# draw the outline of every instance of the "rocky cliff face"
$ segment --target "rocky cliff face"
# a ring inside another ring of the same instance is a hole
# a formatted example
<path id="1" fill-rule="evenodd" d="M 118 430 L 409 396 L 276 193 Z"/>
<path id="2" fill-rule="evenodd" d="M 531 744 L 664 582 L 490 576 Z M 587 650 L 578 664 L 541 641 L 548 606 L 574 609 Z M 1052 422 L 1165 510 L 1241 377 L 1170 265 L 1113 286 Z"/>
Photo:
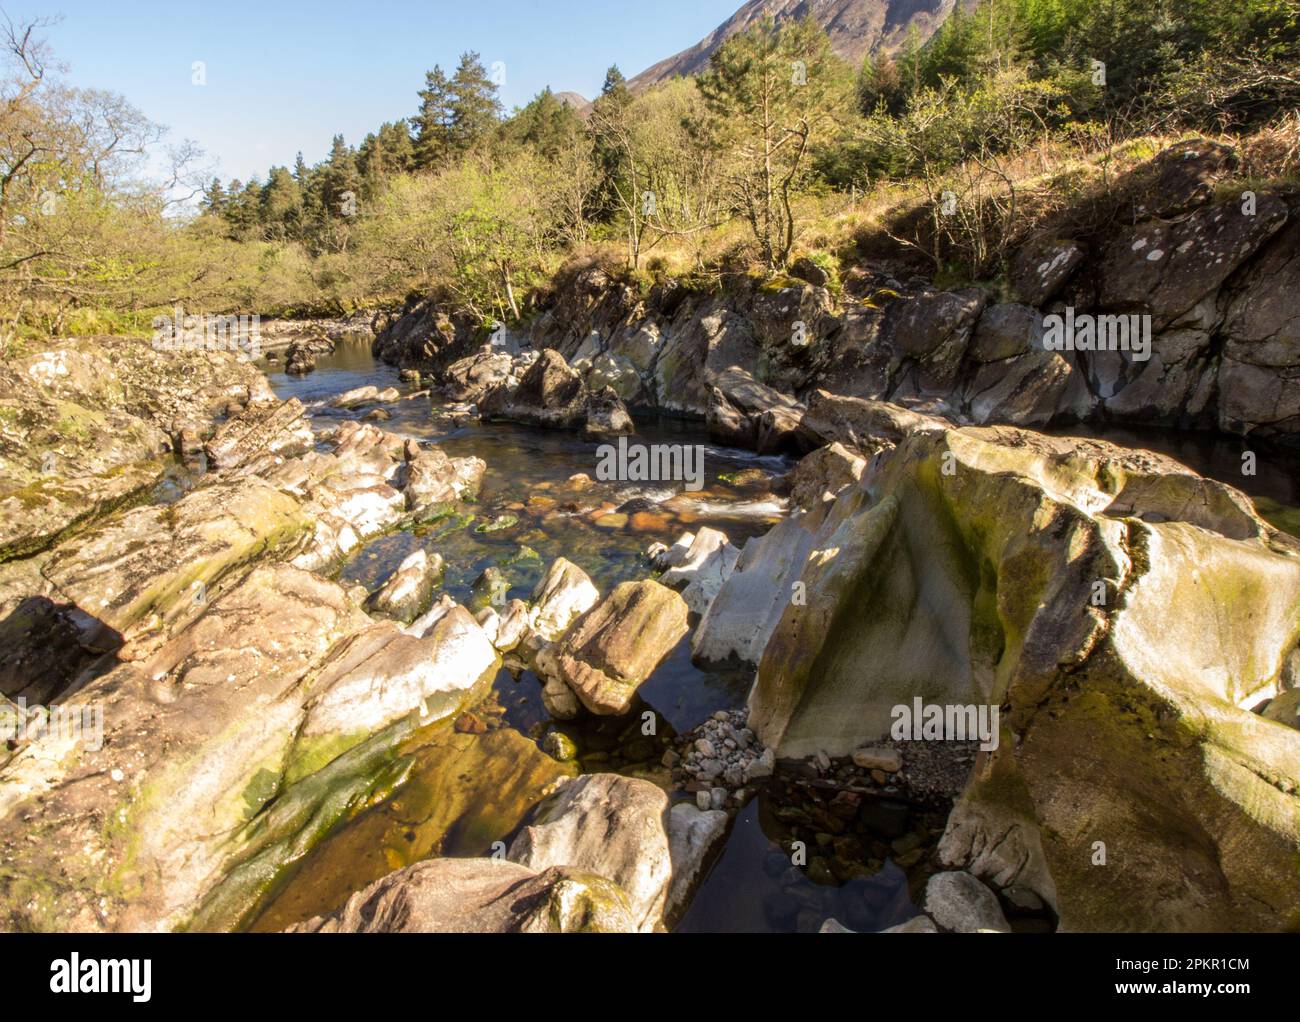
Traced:
<path id="1" fill-rule="evenodd" d="M 915 32 L 918 42 L 924 42 L 942 23 L 954 7 L 954 0 L 748 0 L 730 18 L 697 44 L 657 63 L 631 79 L 629 85 L 634 88 L 652 85 L 676 76 L 699 74 L 705 70 L 712 53 L 732 35 L 746 31 L 768 14 L 778 22 L 810 17 L 828 33 L 833 51 L 856 67 L 867 54 L 879 51 L 894 52 L 904 44 L 910 32 Z"/>
<path id="2" fill-rule="evenodd" d="M 1094 236 L 1045 233 L 1026 239 L 1013 256 L 1005 293 L 976 288 L 945 292 L 883 265 L 855 266 L 836 295 L 821 282 L 733 280 L 722 293 L 693 290 L 674 280 L 662 281 L 644 292 L 595 266 L 568 272 L 529 325 L 527 341 L 537 348 L 555 348 L 597 388 L 609 385 L 631 406 L 708 419 L 718 439 L 776 448 L 793 443 L 785 405 L 802 403 L 818 388 L 849 396 L 886 400 L 965 424 L 1055 425 L 1082 422 L 1134 423 L 1214 430 L 1296 443 L 1300 425 L 1300 197 L 1285 193 L 1217 194 L 1235 168 L 1233 153 L 1211 142 L 1188 142 L 1162 152 L 1117 189 L 1118 225 Z M 1052 320 L 1115 322 L 1150 331 L 1150 350 L 1052 350 L 1047 341 Z M 408 350 L 395 332 L 380 336 L 381 351 Z M 441 350 L 428 325 L 441 321 L 428 310 L 422 320 L 432 348 Z"/>

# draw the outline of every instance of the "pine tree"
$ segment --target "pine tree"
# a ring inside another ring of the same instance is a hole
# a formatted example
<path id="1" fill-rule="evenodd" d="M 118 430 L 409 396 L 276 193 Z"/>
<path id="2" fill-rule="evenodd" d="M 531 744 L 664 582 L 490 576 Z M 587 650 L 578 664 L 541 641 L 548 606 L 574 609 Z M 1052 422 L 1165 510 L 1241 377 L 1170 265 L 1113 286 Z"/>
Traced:
<path id="1" fill-rule="evenodd" d="M 610 66 L 607 70 L 601 92 L 601 97 L 611 97 L 613 101 L 624 104 L 630 101 L 631 95 L 624 76 L 616 64 Z"/>
<path id="2" fill-rule="evenodd" d="M 767 14 L 751 30 L 732 36 L 713 54 L 709 71 L 699 79 L 699 89 L 718 126 L 719 137 L 730 154 L 729 176 L 735 197 L 735 209 L 748 223 L 769 269 L 785 267 L 796 237 L 796 217 L 793 199 L 808 168 L 808 157 L 833 126 L 832 115 L 841 103 L 844 65 L 832 52 L 827 34 L 810 18 L 778 24 Z"/>
<path id="3" fill-rule="evenodd" d="M 267 183 L 261 194 L 260 219 L 266 236 L 279 240 L 295 236 L 299 228 L 302 211 L 302 199 L 300 186 L 286 167 L 274 167 L 270 170 Z"/>
<path id="4" fill-rule="evenodd" d="M 386 182 L 395 175 L 410 170 L 413 158 L 413 145 L 406 123 L 403 119 L 395 123 L 384 123 L 377 132 L 367 135 L 357 150 L 357 163 L 365 194 L 371 196 L 378 194 Z"/>
<path id="5" fill-rule="evenodd" d="M 360 177 L 357 167 L 355 153 L 346 144 L 342 135 L 336 135 L 333 139 L 329 157 L 320 171 L 320 181 L 319 192 L 324 210 L 332 218 L 351 216 L 352 205 L 360 189 Z"/>
<path id="6" fill-rule="evenodd" d="M 451 82 L 452 98 L 449 131 L 450 148 L 455 155 L 462 155 L 478 147 L 492 132 L 499 122 L 501 108 L 497 93 L 497 85 L 490 79 L 478 53 L 466 52 L 462 56 Z"/>
<path id="7" fill-rule="evenodd" d="M 418 170 L 427 170 L 435 168 L 443 162 L 448 154 L 450 126 L 452 119 L 452 97 L 451 85 L 441 68 L 436 66 L 426 74 L 425 88 L 418 93 L 421 102 L 419 110 L 414 119 L 415 135 L 413 150 L 413 167 Z"/>
<path id="8" fill-rule="evenodd" d="M 205 212 L 220 215 L 224 212 L 227 201 L 227 195 L 220 178 L 214 177 L 208 186 L 204 189 L 202 198 L 200 202 L 200 208 Z"/>
<path id="9" fill-rule="evenodd" d="M 566 147 L 572 145 L 575 134 L 581 131 L 582 123 L 579 116 L 547 87 L 524 108 L 517 110 L 505 127 L 505 136 L 509 141 L 527 146 L 548 159 L 553 159 Z"/>

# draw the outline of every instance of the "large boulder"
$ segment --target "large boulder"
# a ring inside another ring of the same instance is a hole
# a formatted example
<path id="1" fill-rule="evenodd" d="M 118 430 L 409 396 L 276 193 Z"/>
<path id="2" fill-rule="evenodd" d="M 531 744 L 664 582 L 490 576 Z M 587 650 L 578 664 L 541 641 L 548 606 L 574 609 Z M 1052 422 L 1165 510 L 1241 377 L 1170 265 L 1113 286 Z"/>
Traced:
<path id="1" fill-rule="evenodd" d="M 716 843 L 725 833 L 727 818 L 723 811 L 701 811 L 690 804 L 675 805 L 670 813 L 667 794 L 649 781 L 610 774 L 588 774 L 564 784 L 557 793 L 541 805 L 511 845 L 507 858 L 537 871 L 565 865 L 610 879 L 627 894 L 634 925 L 641 933 L 664 929 L 685 905 L 693 884 L 698 880 Z"/>
<path id="2" fill-rule="evenodd" d="M 838 442 L 833 442 L 805 456 L 783 480 L 792 506 L 809 511 L 827 499 L 831 499 L 845 487 L 857 485 L 866 464 L 864 459 Z"/>
<path id="3" fill-rule="evenodd" d="M 580 618 L 562 640 L 541 649 L 534 667 L 548 685 L 544 697 L 553 716 L 572 717 L 578 712 L 578 702 L 593 714 L 616 715 L 628 712 L 637 689 L 687 632 L 688 606 L 679 594 L 656 581 L 623 582 Z"/>
<path id="4" fill-rule="evenodd" d="M 515 361 L 508 351 L 490 346 L 486 346 L 477 352 L 451 364 L 442 376 L 442 388 L 445 394 L 453 400 L 471 403 L 477 402 L 487 391 L 503 384 L 517 385 L 518 381 L 512 379 Z"/>
<path id="5" fill-rule="evenodd" d="M 766 534 L 746 541 L 730 576 L 725 580 L 703 616 L 692 638 L 692 658 L 703 663 L 726 661 L 733 657 L 751 665 L 757 665 L 771 635 L 789 604 L 800 596 L 796 586 L 812 546 L 820 514 L 796 513 L 784 519 Z"/>
<path id="6" fill-rule="evenodd" d="M 1006 865 L 979 859 L 1017 824 L 1021 849 L 1040 847 L 1065 929 L 1220 929 L 1282 928 L 1300 912 L 1294 865 L 1300 841 L 1300 733 L 1247 711 L 1282 686 L 1300 636 L 1300 547 L 1262 522 L 1244 496 L 1162 457 L 1093 441 L 1043 437 L 1017 429 L 917 429 L 870 469 L 860 489 L 843 492 L 820 523 L 799 576 L 807 599 L 787 603 L 762 655 L 750 703 L 750 726 L 782 757 L 845 753 L 890 733 L 896 707 L 913 703 L 1002 707 L 1001 744 L 981 763 L 948 852 L 951 865 L 995 877 Z"/>
<path id="7" fill-rule="evenodd" d="M 282 563 L 257 567 L 152 654 L 93 679 L 72 698 L 72 705 L 97 710 L 103 733 L 64 729 L 22 746 L 0 769 L 0 842 L 8 865 L 0 884 L 0 916 L 7 928 L 70 930 L 133 929 L 230 929 L 248 923 L 287 870 L 332 828 L 399 781 L 410 765 L 395 750 L 420 727 L 456 712 L 483 693 L 498 664 L 492 644 L 462 608 L 451 608 L 423 637 L 406 634 L 391 622 L 372 623 L 357 607 L 354 592 Z"/>
<path id="8" fill-rule="evenodd" d="M 1248 269 L 1228 305 L 1223 326 L 1226 338 L 1219 375 L 1219 426 L 1225 430 L 1293 438 L 1300 430 L 1300 315 L 1294 297 L 1300 287 L 1300 216 L 1293 213 L 1287 224 Z"/>
<path id="9" fill-rule="evenodd" d="M 606 879 L 573 869 L 555 866 L 540 873 L 506 860 L 486 859 L 429 859 L 388 875 L 352 897 L 338 912 L 290 927 L 288 933 L 509 933 L 630 932 L 634 929 L 624 893 Z"/>
<path id="10" fill-rule="evenodd" d="M 935 923 L 947 931 L 966 933 L 973 932 L 1009 932 L 1010 928 L 994 893 L 971 874 L 959 871 L 936 873 L 927 883 L 922 906 Z"/>
<path id="11" fill-rule="evenodd" d="M 694 614 L 703 614 L 735 567 L 740 551 L 731 545 L 725 533 L 705 526 L 693 535 L 683 555 L 661 575 L 659 581 L 665 585 L 680 589 L 688 607 Z"/>
<path id="12" fill-rule="evenodd" d="M 464 607 L 455 606 L 440 616 L 424 636 L 412 636 L 392 622 L 379 622 L 345 641 L 334 651 L 315 682 L 321 693 L 313 699 L 301 738 L 328 738 L 327 753 L 336 754 L 340 743 L 355 742 L 416 709 L 426 723 L 450 716 L 483 694 L 500 666 L 498 655 L 483 629 Z"/>
<path id="13" fill-rule="evenodd" d="M 587 573 L 566 558 L 557 558 L 550 566 L 533 590 L 527 619 L 529 632 L 538 646 L 557 640 L 565 634 L 574 621 L 599 601 L 599 593 Z"/>
<path id="14" fill-rule="evenodd" d="M 486 463 L 478 457 L 449 457 L 440 447 L 432 446 L 418 449 L 409 454 L 406 466 L 405 484 L 402 489 L 405 496 L 407 509 L 414 512 L 438 505 L 462 499 L 469 499 L 476 495 L 486 469 Z"/>
<path id="15" fill-rule="evenodd" d="M 552 349 L 544 349 L 521 377 L 517 386 L 503 401 L 481 402 L 480 409 L 486 417 L 549 427 L 573 428 L 586 422 L 588 393 L 580 373 L 571 368 L 560 353 Z M 500 392 L 505 386 L 501 384 L 494 393 Z"/>
<path id="16" fill-rule="evenodd" d="M 245 581 L 203 608 L 201 616 L 145 662 L 125 664 L 90 683 L 72 703 L 101 709 L 102 742 L 86 734 L 61 742 L 58 735 L 24 748 L 0 772 L 0 844 L 8 865 L 0 885 L 0 915 L 6 929 L 47 930 L 160 929 L 183 925 L 239 845 L 235 838 L 262 806 L 283 790 L 283 777 L 305 715 L 306 679 L 334 643 L 367 621 L 341 587 L 282 564 L 255 569 Z"/>

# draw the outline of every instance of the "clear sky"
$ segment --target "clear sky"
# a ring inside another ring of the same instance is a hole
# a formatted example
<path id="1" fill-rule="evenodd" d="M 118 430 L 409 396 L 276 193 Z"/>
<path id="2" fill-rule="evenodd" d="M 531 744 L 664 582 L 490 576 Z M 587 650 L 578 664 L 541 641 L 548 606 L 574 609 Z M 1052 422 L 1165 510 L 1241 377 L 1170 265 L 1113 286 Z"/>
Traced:
<path id="1" fill-rule="evenodd" d="M 594 96 L 611 62 L 629 76 L 699 40 L 733 13 L 742 0 L 406 0 L 216 0 L 0 0 L 0 8 L 16 20 L 43 15 L 60 19 L 44 33 L 71 84 L 118 91 L 154 121 L 170 127 L 170 140 L 194 139 L 225 178 L 263 177 L 271 164 L 291 165 L 298 150 L 310 164 L 325 157 L 333 134 L 341 132 L 353 146 L 384 121 L 412 115 L 426 71 L 438 63 L 450 73 L 463 50 L 477 50 L 488 68 L 501 61 L 506 75 L 500 94 L 507 109 L 524 104 L 544 87 Z M 206 85 L 192 85 L 192 65 L 199 60 L 206 65 Z"/>

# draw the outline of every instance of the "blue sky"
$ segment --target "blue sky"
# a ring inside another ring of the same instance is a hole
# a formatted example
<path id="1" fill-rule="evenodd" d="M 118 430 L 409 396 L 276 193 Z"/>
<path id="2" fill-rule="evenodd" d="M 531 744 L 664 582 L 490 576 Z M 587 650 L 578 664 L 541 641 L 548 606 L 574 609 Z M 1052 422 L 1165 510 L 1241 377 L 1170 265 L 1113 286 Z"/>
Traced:
<path id="1" fill-rule="evenodd" d="M 198 2 L 187 0 L 0 0 L 0 5 L 14 20 L 39 15 L 61 17 L 45 34 L 72 85 L 118 91 L 154 121 L 169 126 L 171 140 L 192 139 L 205 149 L 223 177 L 263 176 L 271 164 L 291 165 L 299 149 L 310 164 L 324 157 L 333 134 L 341 131 L 352 145 L 383 122 L 412 114 L 425 71 L 437 64 L 450 71 L 463 50 L 478 50 L 487 66 L 503 61 L 506 81 L 500 92 L 507 108 L 523 104 L 544 87 L 594 96 L 610 63 L 617 63 L 627 77 L 697 41 L 733 13 L 742 0 L 586 0 L 425 0 L 385 0 L 290 2 L 282 0 Z M 207 85 L 191 84 L 193 62 L 205 62 Z"/>

